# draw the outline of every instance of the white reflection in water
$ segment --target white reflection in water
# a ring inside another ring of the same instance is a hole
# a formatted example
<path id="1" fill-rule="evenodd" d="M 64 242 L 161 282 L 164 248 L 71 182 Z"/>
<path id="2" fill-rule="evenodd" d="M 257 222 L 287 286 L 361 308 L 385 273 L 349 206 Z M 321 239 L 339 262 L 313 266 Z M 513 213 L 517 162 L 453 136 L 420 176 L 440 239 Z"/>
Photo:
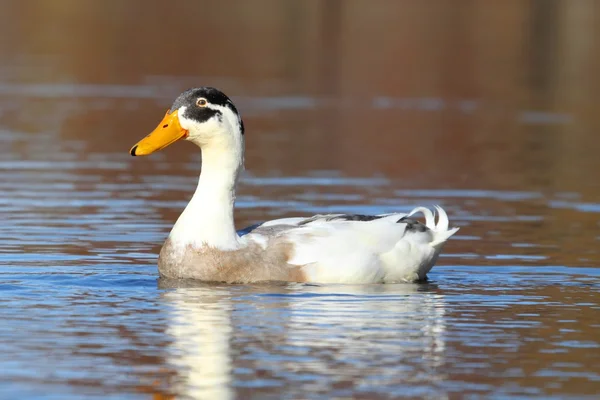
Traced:
<path id="1" fill-rule="evenodd" d="M 378 380 L 396 384 L 413 380 L 435 382 L 444 378 L 440 370 L 445 360 L 446 340 L 446 305 L 444 295 L 425 290 L 423 286 L 408 284 L 392 285 L 320 286 L 311 287 L 310 292 L 316 296 L 299 296 L 289 305 L 293 309 L 289 323 L 288 344 L 312 349 L 316 353 L 328 353 L 334 356 L 337 364 L 335 374 L 355 374 L 357 369 L 362 369 L 369 382 L 356 382 L 356 385 L 370 386 Z M 305 366 L 305 373 L 332 375 L 331 359 L 327 357 L 317 357 Z M 389 377 L 374 376 L 392 371 Z"/>
<path id="2" fill-rule="evenodd" d="M 237 379 L 250 379 L 257 388 L 274 384 L 276 380 L 300 379 L 309 383 L 310 390 L 328 390 L 337 381 L 344 381 L 354 387 L 366 389 L 388 385 L 399 388 L 406 383 L 415 383 L 427 390 L 430 385 L 443 380 L 446 347 L 445 298 L 430 285 L 393 285 L 320 286 L 302 285 L 256 289 L 250 297 L 237 297 L 235 292 L 224 288 L 208 287 L 178 288 L 163 295 L 172 308 L 171 319 L 167 332 L 173 341 L 169 352 L 169 362 L 179 374 L 173 390 L 181 396 L 199 399 L 227 399 L 236 397 L 232 387 Z M 268 379 L 258 379 L 255 374 L 234 377 L 234 357 L 240 352 L 231 349 L 234 342 L 245 343 L 243 364 L 247 367 L 268 371 Z M 265 351 L 279 353 L 284 359 L 265 357 Z M 268 343 L 266 349 L 260 346 L 257 352 L 255 345 Z M 235 306 L 236 316 L 232 322 L 232 311 Z M 314 381 L 316 375 L 323 377 Z"/>
<path id="3" fill-rule="evenodd" d="M 232 330 L 231 319 L 231 302 L 229 296 L 224 296 L 225 292 L 208 288 L 195 288 L 191 289 L 178 289 L 164 293 L 164 297 L 173 308 L 172 319 L 166 332 L 173 340 L 169 354 L 169 362 L 176 367 L 179 376 L 173 390 L 183 398 L 204 399 L 229 399 L 233 397 L 231 386 L 232 377 L 231 373 L 232 365 L 230 350 L 230 342 Z"/>

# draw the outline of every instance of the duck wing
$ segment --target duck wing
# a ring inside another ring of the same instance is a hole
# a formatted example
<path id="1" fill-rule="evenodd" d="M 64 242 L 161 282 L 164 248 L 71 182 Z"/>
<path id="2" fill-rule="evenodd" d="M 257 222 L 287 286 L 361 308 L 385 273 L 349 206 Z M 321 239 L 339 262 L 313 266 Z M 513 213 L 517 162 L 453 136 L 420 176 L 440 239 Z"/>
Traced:
<path id="1" fill-rule="evenodd" d="M 410 281 L 422 280 L 433 266 L 445 241 L 459 229 L 449 229 L 447 213 L 441 208 L 436 206 L 438 216 L 436 221 L 435 212 L 423 207 L 416 208 L 409 213 L 397 213 L 377 215 L 341 214 L 316 215 L 309 218 L 286 218 L 255 225 L 242 231 L 246 235 L 246 239 L 258 243 L 268 252 L 270 247 L 278 248 L 277 244 L 284 243 L 293 249 L 287 262 L 290 266 L 300 267 L 308 282 L 335 283 L 370 283 Z M 424 223 L 412 217 L 419 212 L 425 216 Z"/>

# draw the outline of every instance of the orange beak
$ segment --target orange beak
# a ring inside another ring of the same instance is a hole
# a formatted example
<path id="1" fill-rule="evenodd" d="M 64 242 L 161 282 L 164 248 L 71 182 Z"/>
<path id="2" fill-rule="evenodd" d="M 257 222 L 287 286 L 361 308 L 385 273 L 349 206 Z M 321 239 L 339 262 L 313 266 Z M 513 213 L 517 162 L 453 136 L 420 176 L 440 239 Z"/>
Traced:
<path id="1" fill-rule="evenodd" d="M 155 130 L 141 140 L 131 148 L 130 153 L 133 156 L 139 156 L 148 155 L 154 152 L 162 149 L 179 140 L 188 136 L 188 131 L 182 128 L 179 121 L 177 110 L 171 113 L 168 109 L 163 119 Z"/>

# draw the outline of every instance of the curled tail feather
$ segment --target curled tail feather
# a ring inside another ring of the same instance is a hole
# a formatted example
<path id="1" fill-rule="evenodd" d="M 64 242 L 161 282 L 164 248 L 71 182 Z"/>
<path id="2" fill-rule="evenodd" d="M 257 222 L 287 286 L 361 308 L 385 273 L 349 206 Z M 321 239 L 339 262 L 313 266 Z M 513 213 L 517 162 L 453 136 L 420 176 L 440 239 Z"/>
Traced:
<path id="1" fill-rule="evenodd" d="M 435 211 L 432 212 L 430 209 L 423 207 L 417 207 L 410 212 L 407 216 L 411 216 L 419 212 L 421 212 L 424 216 L 426 221 L 426 225 L 433 233 L 433 239 L 430 245 L 435 247 L 443 243 L 451 236 L 459 230 L 459 227 L 448 229 L 449 225 L 449 220 L 447 214 L 443 208 L 437 205 L 434 206 Z M 435 222 L 436 212 L 437 210 L 437 223 Z"/>

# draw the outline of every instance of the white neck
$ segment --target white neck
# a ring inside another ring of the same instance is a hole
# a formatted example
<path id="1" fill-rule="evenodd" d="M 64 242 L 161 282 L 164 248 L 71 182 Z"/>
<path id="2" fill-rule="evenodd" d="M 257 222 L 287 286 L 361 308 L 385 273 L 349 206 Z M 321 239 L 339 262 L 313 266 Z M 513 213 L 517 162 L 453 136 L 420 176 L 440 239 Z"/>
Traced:
<path id="1" fill-rule="evenodd" d="M 193 139 L 189 139 L 202 147 L 202 169 L 197 188 L 191 200 L 177 221 L 170 234 L 171 242 L 177 246 L 184 246 L 191 245 L 196 248 L 207 246 L 222 249 L 236 249 L 239 245 L 239 237 L 236 232 L 234 224 L 234 213 L 235 193 L 239 174 L 243 169 L 244 158 L 243 139 L 240 132 L 229 133 L 208 142 L 201 142 Z"/>

